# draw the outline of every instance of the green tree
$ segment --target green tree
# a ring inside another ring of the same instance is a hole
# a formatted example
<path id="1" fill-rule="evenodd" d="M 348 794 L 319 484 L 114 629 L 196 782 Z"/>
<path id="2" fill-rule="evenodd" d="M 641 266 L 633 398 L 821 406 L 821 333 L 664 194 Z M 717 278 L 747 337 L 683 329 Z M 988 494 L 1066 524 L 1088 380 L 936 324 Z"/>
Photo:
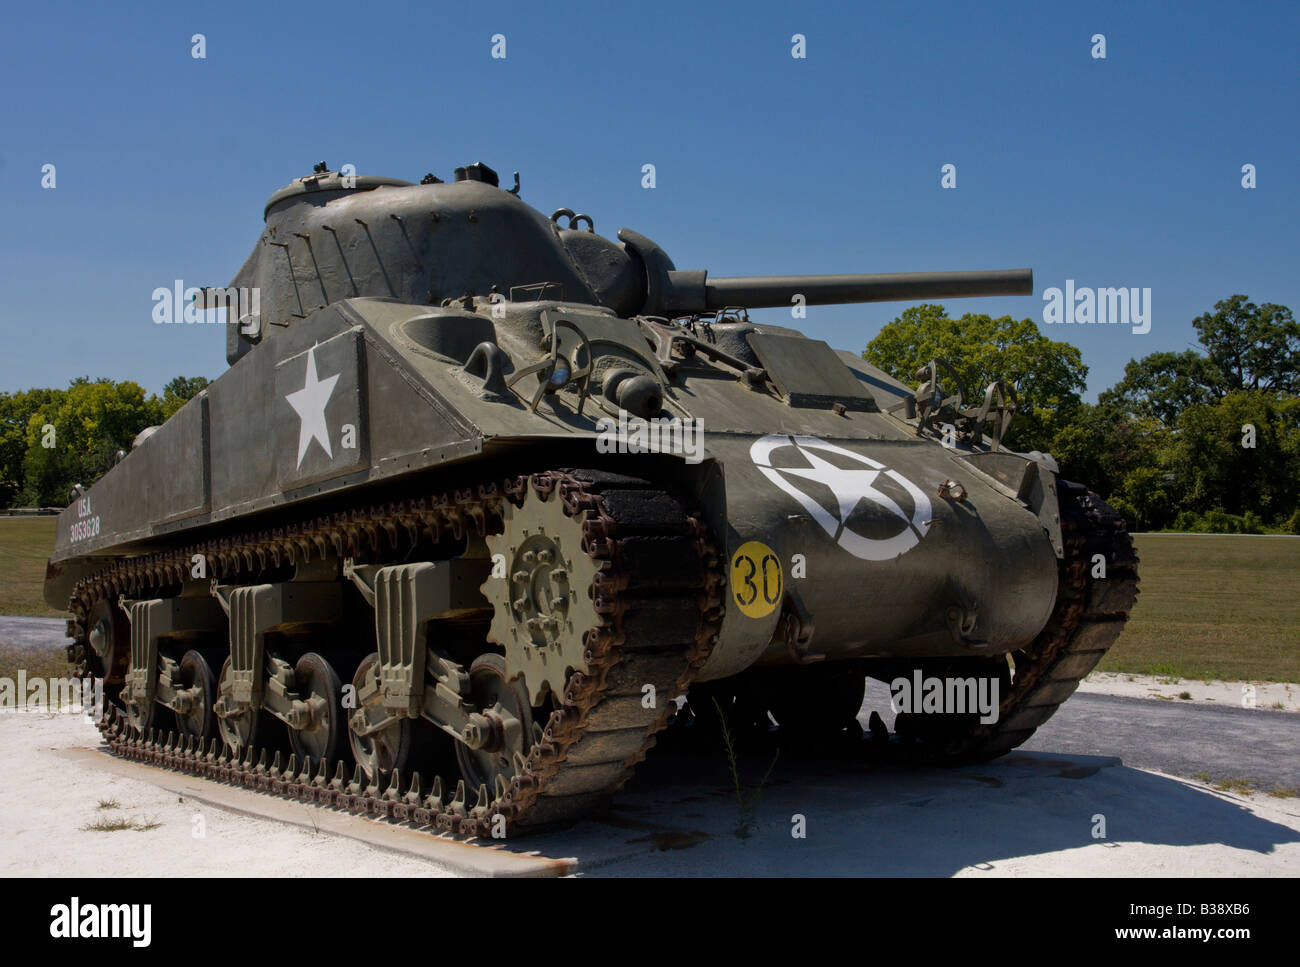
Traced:
<path id="1" fill-rule="evenodd" d="M 1207 357 L 1193 350 L 1180 353 L 1158 352 L 1128 363 L 1122 381 L 1099 395 L 1099 404 L 1114 404 L 1121 412 L 1138 419 L 1154 419 L 1170 429 L 1176 424 L 1179 415 L 1188 407 L 1212 402 L 1223 395 L 1222 377 L 1214 363 Z"/>
<path id="2" fill-rule="evenodd" d="M 0 507 L 10 507 L 20 504 L 25 481 L 24 464 L 28 448 L 27 431 L 33 414 L 61 398 L 65 391 L 45 389 L 33 389 L 14 393 L 0 393 Z"/>
<path id="3" fill-rule="evenodd" d="M 1057 433 L 1081 404 L 1087 371 L 1077 347 L 1043 337 L 1034 321 L 967 313 L 956 320 L 949 318 L 943 305 L 925 304 L 909 308 L 884 327 L 865 349 L 863 358 L 906 384 L 916 384 L 915 372 L 936 356 L 945 358 L 958 372 L 971 398 L 966 405 L 979 405 L 986 386 L 997 379 L 1016 387 L 1020 405 L 1005 443 L 1018 450 L 1048 449 Z"/>
<path id="4" fill-rule="evenodd" d="M 1170 433 L 1156 419 L 1133 419 L 1112 403 L 1084 404 L 1075 410 L 1069 423 L 1057 431 L 1049 449 L 1057 460 L 1064 478 L 1084 483 L 1104 496 L 1115 496 L 1123 492 L 1126 479 L 1140 468 L 1153 465 L 1156 456 L 1167 444 Z"/>
<path id="5" fill-rule="evenodd" d="M 1210 359 L 1220 372 L 1225 390 L 1269 390 L 1292 395 L 1300 394 L 1300 327 L 1289 308 L 1269 303 L 1257 306 L 1244 295 L 1236 294 L 1215 304 L 1215 312 L 1200 315 L 1192 322 Z"/>
<path id="6" fill-rule="evenodd" d="M 1177 482 L 1176 476 L 1164 470 L 1158 465 L 1146 464 L 1132 468 L 1124 477 L 1122 482 L 1113 495 L 1114 503 L 1124 506 L 1130 529 L 1135 530 L 1161 529 L 1172 523 L 1177 514 L 1168 488 Z"/>
<path id="7" fill-rule="evenodd" d="M 35 389 L 12 393 L 0 393 L 0 508 L 26 504 L 63 505 L 73 484 L 91 485 L 114 461 L 118 451 L 129 450 L 136 435 L 147 426 L 160 424 L 210 384 L 205 377 L 176 377 L 166 384 L 162 397 L 147 396 L 137 383 L 81 377 L 74 379 L 67 390 Z M 52 439 L 45 427 L 54 427 Z"/>
<path id="8" fill-rule="evenodd" d="M 24 483 L 21 499 L 32 504 L 61 506 L 66 503 L 71 486 L 77 482 L 88 487 L 113 464 L 118 451 L 129 450 L 135 437 L 144 427 L 162 422 L 162 404 L 155 396 L 146 397 L 142 387 L 135 383 L 81 377 L 74 380 L 66 392 L 53 395 L 30 415 L 26 428 L 26 451 L 23 464 Z M 48 424 L 54 428 L 52 440 L 45 428 Z"/>
<path id="9" fill-rule="evenodd" d="M 1257 530 L 1262 523 L 1290 527 L 1300 505 L 1300 330 L 1287 307 L 1270 304 L 1256 305 L 1242 295 L 1233 295 L 1193 321 L 1205 352 L 1157 352 L 1127 364 L 1123 380 L 1100 395 L 1097 408 L 1082 408 L 1054 440 L 1053 448 L 1066 476 L 1087 481 L 1110 499 L 1130 520 L 1130 526 L 1150 527 L 1173 526 L 1215 530 Z"/>
<path id="10" fill-rule="evenodd" d="M 1220 510 L 1237 516 L 1253 511 L 1268 523 L 1283 524 L 1300 506 L 1300 398 L 1282 396 L 1261 390 L 1238 390 L 1211 404 L 1192 406 L 1181 415 L 1177 434 L 1171 439 L 1167 454 L 1168 468 L 1176 476 L 1182 509 L 1201 514 Z"/>
<path id="11" fill-rule="evenodd" d="M 189 377 L 179 376 L 172 379 L 165 385 L 161 402 L 163 418 L 168 419 L 186 403 L 209 385 L 210 381 L 204 377 Z"/>

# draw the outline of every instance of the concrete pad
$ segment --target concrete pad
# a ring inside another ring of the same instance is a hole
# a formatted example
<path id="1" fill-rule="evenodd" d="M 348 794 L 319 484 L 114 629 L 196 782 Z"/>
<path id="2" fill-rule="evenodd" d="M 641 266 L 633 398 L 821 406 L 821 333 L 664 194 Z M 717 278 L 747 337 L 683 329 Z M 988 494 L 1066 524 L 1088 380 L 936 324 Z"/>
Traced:
<path id="1" fill-rule="evenodd" d="M 562 848 L 577 859 L 582 875 L 731 876 L 1300 876 L 1300 800 L 1221 794 L 1197 783 L 1124 767 L 1117 757 L 1016 753 L 984 765 L 955 769 L 898 769 L 828 759 L 795 761 L 783 753 L 757 805 L 754 828 L 746 839 L 735 835 L 740 813 L 725 760 L 658 758 L 617 800 L 609 816 L 584 822 L 566 833 L 539 837 L 535 844 L 543 853 Z M 742 767 L 742 782 L 757 783 L 768 763 L 756 757 Z M 802 815 L 806 838 L 794 838 Z"/>
<path id="2" fill-rule="evenodd" d="M 288 800 L 264 793 L 115 757 L 105 749 L 77 747 L 54 751 L 76 768 L 85 767 L 147 782 L 191 800 L 249 817 L 273 820 L 321 833 L 349 838 L 378 848 L 423 858 L 468 876 L 509 877 L 561 876 L 570 873 L 575 865 L 571 860 L 553 859 L 492 844 L 468 843 L 407 825 L 357 815 L 320 805 Z"/>
<path id="3" fill-rule="evenodd" d="M 1137 675 L 1125 673 L 1094 672 L 1082 679 L 1078 692 L 1194 703 L 1209 702 L 1222 706 L 1295 712 L 1300 712 L 1300 684 L 1283 682 L 1199 680 L 1164 676 Z"/>
<path id="4" fill-rule="evenodd" d="M 572 862 L 537 855 L 529 844 L 473 845 L 410 827 L 289 800 L 111 756 L 87 716 L 74 713 L 10 712 L 0 714 L 0 760 L 6 779 L 0 786 L 0 876 L 480 876 L 556 876 L 571 872 Z M 133 828 L 105 831 L 84 828 L 104 820 L 129 822 Z"/>
<path id="5" fill-rule="evenodd" d="M 959 769 L 904 769 L 783 749 L 755 807 L 748 837 L 736 835 L 741 813 L 723 750 L 657 750 L 607 812 L 565 829 L 482 846 L 110 757 L 83 715 L 12 713 L 0 715 L 0 757 L 8 780 L 0 786 L 0 875 L 335 875 L 454 876 L 477 875 L 692 876 L 1300 876 L 1300 800 L 1226 794 L 1174 777 L 1127 768 L 1115 757 L 1017 752 L 989 764 Z M 111 832 L 88 831 L 81 827 L 106 814 L 156 821 L 157 827 Z M 768 766 L 769 757 L 742 745 L 741 776 L 748 795 Z M 195 815 L 204 816 L 206 839 L 193 838 Z M 114 811 L 96 808 L 104 798 L 119 801 Z"/>

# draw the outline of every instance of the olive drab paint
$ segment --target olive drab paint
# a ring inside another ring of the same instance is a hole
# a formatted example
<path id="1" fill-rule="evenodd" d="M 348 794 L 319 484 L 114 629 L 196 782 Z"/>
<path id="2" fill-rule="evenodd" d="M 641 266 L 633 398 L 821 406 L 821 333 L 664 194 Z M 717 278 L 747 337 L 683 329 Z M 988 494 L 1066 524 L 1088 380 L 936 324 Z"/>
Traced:
<path id="1" fill-rule="evenodd" d="M 1136 582 L 1120 536 L 1093 541 L 1109 561 L 1100 580 L 1073 562 L 1080 527 L 1123 528 L 1082 489 L 1059 480 L 1050 455 L 1011 453 L 1000 442 L 1015 412 L 1015 391 L 998 383 L 965 402 L 948 362 L 936 359 L 919 389 L 791 328 L 750 320 L 749 310 L 897 300 L 1033 294 L 1029 269 L 909 274 L 724 277 L 678 267 L 659 244 L 627 227 L 606 238 L 580 210 L 538 211 L 481 162 L 415 182 L 332 171 L 325 163 L 271 195 L 258 241 L 228 286 L 199 293 L 258 293 L 227 314 L 226 372 L 150 433 L 60 515 L 45 600 L 72 613 L 70 656 L 81 671 L 123 686 L 121 720 L 143 738 L 166 710 L 190 741 L 219 742 L 227 762 L 253 769 L 259 709 L 289 728 L 296 768 L 334 796 L 354 796 L 345 776 L 318 776 L 350 742 L 362 777 L 403 762 L 401 802 L 455 828 L 480 815 L 484 835 L 513 830 L 540 785 L 518 782 L 549 746 L 544 702 L 580 703 L 583 723 L 613 716 L 628 735 L 649 736 L 668 721 L 664 706 L 691 680 L 736 690 L 762 678 L 774 719 L 792 723 L 834 693 L 846 708 L 817 721 L 853 719 L 872 663 L 966 676 L 970 663 L 1009 677 L 1004 656 L 1064 632 L 1050 625 L 1062 574 L 1112 588 L 1098 599 L 1122 618 Z M 588 677 L 617 595 L 628 633 L 696 637 L 679 670 L 623 663 Z M 414 771 L 401 736 L 415 719 L 452 737 L 459 770 L 405 793 Z M 1003 685 L 1012 746 L 1045 716 Z M 1089 630 L 1089 655 L 1101 653 L 1123 622 Z M 563 762 L 544 782 L 576 783 Z M 635 742 L 614 764 L 637 760 Z"/>

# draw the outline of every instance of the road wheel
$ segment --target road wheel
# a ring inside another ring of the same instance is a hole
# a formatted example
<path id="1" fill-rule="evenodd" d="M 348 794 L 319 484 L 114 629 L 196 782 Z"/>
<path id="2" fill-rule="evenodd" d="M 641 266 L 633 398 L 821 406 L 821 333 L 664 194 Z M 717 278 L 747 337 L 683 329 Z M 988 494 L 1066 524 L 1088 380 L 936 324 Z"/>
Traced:
<path id="1" fill-rule="evenodd" d="M 108 693 L 115 697 L 123 684 L 130 660 L 130 622 L 123 610 L 108 599 L 100 598 L 92 607 L 87 617 L 87 631 L 89 648 L 88 661 L 90 672 L 104 681 Z"/>
<path id="2" fill-rule="evenodd" d="M 218 734 L 217 718 L 214 711 L 216 698 L 217 680 L 212 667 L 219 657 L 218 653 L 195 650 L 189 650 L 183 656 L 180 664 L 179 675 L 181 687 L 189 692 L 190 698 L 188 709 L 175 715 L 178 732 L 186 738 L 195 738 L 206 744 Z"/>
<path id="3" fill-rule="evenodd" d="M 316 766 L 323 760 L 335 763 L 347 748 L 347 728 L 345 712 L 342 703 L 342 687 L 339 676 L 331 663 L 317 652 L 308 652 L 300 657 L 295 666 L 295 686 L 300 698 L 308 704 L 310 710 L 304 728 L 288 730 L 291 749 L 300 760 Z"/>
<path id="4" fill-rule="evenodd" d="M 234 757 L 243 757 L 251 747 L 256 749 L 261 729 L 263 716 L 259 712 L 246 707 L 237 714 L 231 714 L 219 719 L 219 732 L 225 749 Z M 231 660 L 228 656 L 222 666 L 218 685 L 219 695 L 225 698 L 228 704 L 233 700 L 233 671 L 231 665 Z"/>
<path id="5" fill-rule="evenodd" d="M 352 755 L 368 779 L 386 778 L 399 769 L 405 781 L 428 760 L 433 742 L 432 726 L 422 720 L 404 717 L 395 720 L 380 730 L 359 736 L 350 726 L 347 733 Z M 370 653 L 359 665 L 353 678 L 354 694 L 360 694 L 368 674 L 379 664 L 378 653 Z M 386 714 L 380 694 L 375 694 L 367 705 L 363 705 L 359 710 L 374 718 L 380 718 Z"/>
<path id="6" fill-rule="evenodd" d="M 517 773 L 516 756 L 526 759 L 533 741 L 533 719 L 527 691 L 521 679 L 511 682 L 506 679 L 506 664 L 503 656 L 493 653 L 484 653 L 474 660 L 469 671 L 472 700 L 479 710 L 478 716 L 486 721 L 476 723 L 481 744 L 476 748 L 458 740 L 455 745 L 456 758 L 467 787 L 472 790 L 486 785 L 490 792 L 496 793 L 498 780 L 507 782 Z"/>

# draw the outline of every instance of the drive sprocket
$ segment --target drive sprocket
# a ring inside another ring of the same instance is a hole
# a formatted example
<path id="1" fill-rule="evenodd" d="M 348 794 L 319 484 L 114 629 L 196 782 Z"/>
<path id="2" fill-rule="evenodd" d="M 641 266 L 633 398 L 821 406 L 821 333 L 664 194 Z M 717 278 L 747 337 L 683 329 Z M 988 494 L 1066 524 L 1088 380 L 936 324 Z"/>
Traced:
<path id="1" fill-rule="evenodd" d="M 503 533 L 486 538 L 493 561 L 505 561 L 505 577 L 489 577 L 481 589 L 493 606 L 493 620 L 487 637 L 504 647 L 507 679 L 514 681 L 521 674 L 532 705 L 540 706 L 549 690 L 561 704 L 569 675 L 574 671 L 587 671 L 585 633 L 601 623 L 591 593 L 600 566 L 585 550 L 582 520 L 567 513 L 563 500 L 554 488 L 543 492 L 529 486 L 521 506 L 505 503 Z"/>

